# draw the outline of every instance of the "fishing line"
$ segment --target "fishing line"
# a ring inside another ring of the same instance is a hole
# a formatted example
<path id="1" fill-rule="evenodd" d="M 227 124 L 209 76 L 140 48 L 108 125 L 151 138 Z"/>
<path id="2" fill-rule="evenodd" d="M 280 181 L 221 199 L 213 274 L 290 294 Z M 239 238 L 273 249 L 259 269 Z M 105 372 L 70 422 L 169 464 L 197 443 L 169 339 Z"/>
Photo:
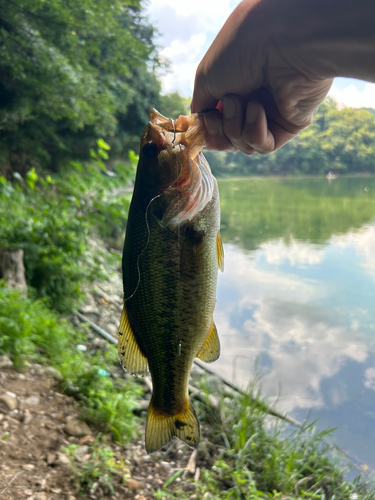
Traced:
<path id="1" fill-rule="evenodd" d="M 155 197 L 150 200 L 146 208 L 145 217 L 145 221 L 147 229 L 147 239 L 146 244 L 142 251 L 140 253 L 137 258 L 136 266 L 137 266 L 138 281 L 136 287 L 134 291 L 129 297 L 125 298 L 124 299 L 124 303 L 125 302 L 133 297 L 137 291 L 140 283 L 141 277 L 139 263 L 141 257 L 146 250 L 149 244 L 150 238 L 150 230 L 148 220 L 148 211 L 151 204 L 154 200 L 162 196 L 165 193 L 162 193 L 155 196 Z"/>
<path id="2" fill-rule="evenodd" d="M 181 334 L 180 327 L 180 297 L 178 294 L 177 299 L 177 323 L 178 321 L 177 330 L 177 338 L 178 342 L 177 349 L 177 356 L 181 356 L 182 344 Z M 180 231 L 179 218 L 180 212 L 178 212 L 177 217 L 178 217 L 177 222 L 177 241 L 178 263 L 178 280 L 181 281 L 181 261 L 180 242 Z M 180 194 L 178 188 L 178 184 L 177 180 L 179 175 L 179 165 L 177 160 L 176 165 L 176 197 L 179 197 Z M 172 141 L 172 146 L 174 149 L 175 145 L 174 145 L 176 138 L 176 130 L 174 120 L 170 118 L 173 128 L 174 137 Z"/>

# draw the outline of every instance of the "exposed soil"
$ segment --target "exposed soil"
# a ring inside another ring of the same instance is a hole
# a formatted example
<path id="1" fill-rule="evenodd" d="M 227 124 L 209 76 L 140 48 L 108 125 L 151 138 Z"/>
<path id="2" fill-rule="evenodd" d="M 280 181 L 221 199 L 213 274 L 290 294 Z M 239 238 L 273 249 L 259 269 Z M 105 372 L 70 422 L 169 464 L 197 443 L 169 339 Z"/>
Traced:
<path id="1" fill-rule="evenodd" d="M 95 428 L 85 435 L 78 437 L 69 436 L 67 423 L 72 424 L 78 416 L 77 402 L 73 398 L 59 393 L 59 384 L 54 378 L 46 376 L 37 365 L 33 365 L 23 373 L 19 373 L 11 367 L 0 370 L 0 499 L 8 500 L 76 500 L 84 498 L 96 499 L 109 498 L 148 500 L 155 498 L 154 490 L 161 488 L 167 479 L 178 470 L 185 469 L 193 452 L 176 440 L 167 453 L 162 451 L 151 457 L 147 455 L 142 441 L 123 446 L 108 440 L 108 444 L 114 452 L 119 464 L 125 464 L 126 474 L 112 475 L 113 494 L 105 484 L 97 481 L 90 489 L 81 485 L 72 469 L 67 456 L 62 449 L 73 443 L 79 445 L 80 458 L 76 459 L 90 461 L 92 446 L 96 433 Z M 193 478 L 198 479 L 202 465 L 207 466 L 212 452 L 203 442 L 190 463 L 190 471 L 185 470 L 185 478 L 192 478 L 182 483 L 180 478 L 175 479 L 185 491 L 190 492 L 193 499 L 198 497 L 194 494 L 195 486 Z M 15 407 L 12 411 L 1 399 L 5 395 L 5 400 Z M 84 429 L 77 432 L 83 434 Z"/>

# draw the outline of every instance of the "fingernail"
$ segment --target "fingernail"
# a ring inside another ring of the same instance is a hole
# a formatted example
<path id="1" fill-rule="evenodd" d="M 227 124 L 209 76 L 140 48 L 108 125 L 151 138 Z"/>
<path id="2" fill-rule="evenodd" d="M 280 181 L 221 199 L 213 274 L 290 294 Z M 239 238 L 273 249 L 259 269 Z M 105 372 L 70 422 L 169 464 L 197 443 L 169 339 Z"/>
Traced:
<path id="1" fill-rule="evenodd" d="M 256 121 L 258 111 L 257 107 L 253 104 L 252 103 L 248 103 L 247 107 L 246 116 L 246 122 L 251 125 L 255 123 Z"/>
<path id="2" fill-rule="evenodd" d="M 214 137 L 218 134 L 219 130 L 219 125 L 218 121 L 208 117 L 205 117 L 205 123 L 207 131 L 210 136 Z"/>
<path id="3" fill-rule="evenodd" d="M 232 99 L 228 97 L 224 97 L 223 100 L 223 110 L 224 118 L 227 119 L 231 119 L 235 116 L 236 108 L 236 104 Z"/>

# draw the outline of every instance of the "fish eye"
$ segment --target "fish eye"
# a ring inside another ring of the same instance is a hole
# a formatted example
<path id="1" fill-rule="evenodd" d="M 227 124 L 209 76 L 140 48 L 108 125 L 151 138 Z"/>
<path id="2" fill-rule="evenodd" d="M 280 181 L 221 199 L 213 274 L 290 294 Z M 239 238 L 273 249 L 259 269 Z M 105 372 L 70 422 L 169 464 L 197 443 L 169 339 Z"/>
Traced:
<path id="1" fill-rule="evenodd" d="M 157 145 L 153 142 L 149 141 L 151 142 L 146 143 L 142 148 L 142 152 L 143 156 L 147 159 L 150 159 L 154 157 L 157 153 Z"/>

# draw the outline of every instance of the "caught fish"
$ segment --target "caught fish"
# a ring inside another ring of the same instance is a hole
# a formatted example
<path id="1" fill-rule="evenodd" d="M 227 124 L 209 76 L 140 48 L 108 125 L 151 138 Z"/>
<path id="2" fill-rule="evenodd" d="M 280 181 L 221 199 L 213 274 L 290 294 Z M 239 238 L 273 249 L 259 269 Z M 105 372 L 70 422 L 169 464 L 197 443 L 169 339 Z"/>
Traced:
<path id="1" fill-rule="evenodd" d="M 153 392 L 147 415 L 145 445 L 148 453 L 155 452 L 176 436 L 192 448 L 198 447 L 200 437 L 199 423 L 188 395 L 188 381 L 193 360 L 197 357 L 205 362 L 214 362 L 220 355 L 220 344 L 212 315 L 215 307 L 218 268 L 223 269 L 223 249 L 219 231 L 220 221 L 219 198 L 217 183 L 201 151 L 206 136 L 201 116 L 196 115 L 180 116 L 175 122 L 151 110 L 150 121 L 141 137 L 140 153 L 133 195 L 129 212 L 123 256 L 124 306 L 119 329 L 118 347 L 121 364 L 126 371 L 136 375 L 152 374 Z"/>

